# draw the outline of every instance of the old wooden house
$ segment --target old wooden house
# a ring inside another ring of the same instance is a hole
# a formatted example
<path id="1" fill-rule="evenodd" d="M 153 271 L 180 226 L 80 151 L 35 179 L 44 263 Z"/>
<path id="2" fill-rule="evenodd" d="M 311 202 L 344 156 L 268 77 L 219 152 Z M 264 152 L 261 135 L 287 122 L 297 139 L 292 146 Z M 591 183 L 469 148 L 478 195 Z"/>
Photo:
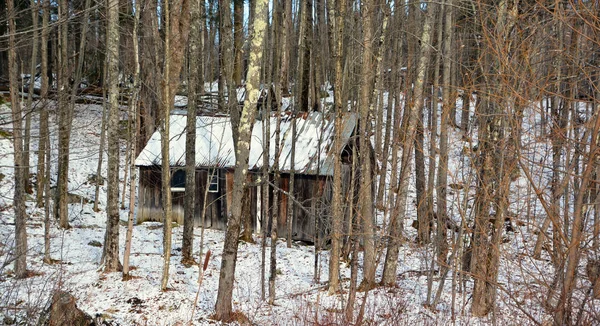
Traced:
<path id="1" fill-rule="evenodd" d="M 279 159 L 281 177 L 279 201 L 275 207 L 280 210 L 278 234 L 282 237 L 287 237 L 286 224 L 290 174 L 292 165 L 295 172 L 294 199 L 293 239 L 312 242 L 317 231 L 315 224 L 327 225 L 323 220 L 328 218 L 331 196 L 331 187 L 334 165 L 333 149 L 334 119 L 319 112 L 299 114 L 294 120 L 289 113 L 282 113 Z M 231 206 L 235 158 L 230 118 L 226 116 L 198 116 L 196 120 L 196 138 L 195 152 L 196 164 L 196 216 L 195 225 L 199 226 L 204 215 L 204 227 L 225 230 L 229 210 Z M 138 222 L 150 220 L 158 221 L 162 220 L 161 171 L 161 136 L 157 130 L 141 152 L 135 162 L 139 169 Z M 174 220 L 182 224 L 184 211 L 185 171 L 186 115 L 181 112 L 171 116 L 170 129 L 170 146 L 171 186 Z M 261 188 L 258 181 L 263 167 L 264 122 L 258 119 L 253 127 L 249 163 L 249 174 L 248 201 L 245 208 L 251 216 L 254 226 L 261 225 Z M 348 112 L 344 115 L 342 135 L 344 171 L 349 171 L 351 149 L 354 144 L 353 137 L 357 123 L 356 115 Z M 270 154 L 269 168 L 272 172 L 275 152 L 275 133 L 277 117 L 273 115 L 269 118 L 270 128 Z M 296 122 L 295 158 L 293 166 L 291 161 L 292 141 L 292 125 Z M 268 195 L 272 198 L 272 193 L 277 190 L 271 187 Z M 318 227 L 320 234 L 325 227 Z"/>

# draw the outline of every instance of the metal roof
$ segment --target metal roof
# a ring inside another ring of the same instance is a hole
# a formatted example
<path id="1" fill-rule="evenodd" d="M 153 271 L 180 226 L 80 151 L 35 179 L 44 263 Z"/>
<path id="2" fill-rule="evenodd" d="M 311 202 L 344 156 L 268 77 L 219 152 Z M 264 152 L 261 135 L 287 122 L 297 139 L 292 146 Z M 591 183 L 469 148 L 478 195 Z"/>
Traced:
<path id="1" fill-rule="evenodd" d="M 334 128 L 334 115 L 327 116 L 319 112 L 313 112 L 302 114 L 298 114 L 295 120 L 297 130 L 295 152 L 294 169 L 296 173 L 314 175 L 333 175 L 333 157 L 331 152 L 333 148 Z M 235 158 L 230 117 L 198 116 L 196 120 L 196 143 L 195 150 L 196 166 L 201 167 L 212 167 L 231 168 L 235 166 Z M 185 166 L 186 128 L 187 117 L 183 115 L 171 115 L 170 120 L 170 166 Z M 289 112 L 282 113 L 281 128 L 279 162 L 281 172 L 286 173 L 291 171 L 292 125 L 294 120 Z M 161 136 L 159 131 L 155 131 L 145 147 L 135 161 L 136 166 L 153 166 L 162 164 L 161 145 Z M 249 161 L 249 170 L 257 170 L 263 167 L 263 120 L 256 120 L 252 132 Z M 355 113 L 345 113 L 343 120 L 342 140 L 343 144 L 347 144 L 356 126 L 357 118 Z M 276 115 L 272 115 L 269 120 L 271 137 L 270 142 L 270 169 L 273 165 L 275 146 L 274 142 L 277 119 Z"/>

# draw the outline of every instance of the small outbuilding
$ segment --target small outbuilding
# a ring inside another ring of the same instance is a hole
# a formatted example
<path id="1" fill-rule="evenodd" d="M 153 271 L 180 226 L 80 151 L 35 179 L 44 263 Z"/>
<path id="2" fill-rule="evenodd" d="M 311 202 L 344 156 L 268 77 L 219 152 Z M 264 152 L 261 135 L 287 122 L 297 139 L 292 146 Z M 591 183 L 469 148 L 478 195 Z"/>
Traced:
<path id="1" fill-rule="evenodd" d="M 281 126 L 279 160 L 279 169 L 281 176 L 279 203 L 275 206 L 279 209 L 278 234 L 282 237 L 288 237 L 286 228 L 290 173 L 294 168 L 294 213 L 292 233 L 293 240 L 313 242 L 318 229 L 320 234 L 327 232 L 327 227 L 314 227 L 316 223 L 325 226 L 330 215 L 330 206 L 334 165 L 333 146 L 334 134 L 334 115 L 328 116 L 320 112 L 300 113 L 294 118 L 290 112 L 283 112 L 281 118 Z M 196 143 L 195 147 L 196 169 L 196 187 L 195 226 L 225 230 L 231 205 L 235 159 L 231 122 L 229 116 L 197 116 L 196 121 Z M 139 169 L 138 206 L 137 222 L 150 220 L 162 221 L 161 166 L 162 162 L 160 133 L 156 130 L 134 163 Z M 173 210 L 173 220 L 182 223 L 184 214 L 186 126 L 187 118 L 184 110 L 171 115 L 169 155 L 171 171 L 171 186 Z M 261 224 L 261 187 L 257 181 L 262 174 L 264 138 L 263 134 L 264 120 L 257 119 L 253 128 L 250 148 L 247 202 L 245 209 L 251 216 L 254 226 Z M 344 179 L 344 191 L 347 192 L 350 178 L 352 148 L 356 143 L 353 138 L 358 119 L 354 113 L 346 113 L 343 118 L 341 135 L 343 144 L 342 156 Z M 269 169 L 272 174 L 275 151 L 275 131 L 278 118 L 274 112 L 268 119 L 270 126 L 270 142 Z M 295 158 L 292 166 L 292 123 L 296 123 Z M 271 203 L 274 189 L 270 187 L 269 194 Z M 200 220 L 204 215 L 204 223 Z"/>

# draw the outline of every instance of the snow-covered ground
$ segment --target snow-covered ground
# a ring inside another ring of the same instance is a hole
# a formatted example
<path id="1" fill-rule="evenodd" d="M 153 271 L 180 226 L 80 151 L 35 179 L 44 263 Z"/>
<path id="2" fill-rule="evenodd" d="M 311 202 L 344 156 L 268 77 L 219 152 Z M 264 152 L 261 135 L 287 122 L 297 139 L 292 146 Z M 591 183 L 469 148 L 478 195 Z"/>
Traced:
<path id="1" fill-rule="evenodd" d="M 62 289 L 75 295 L 79 308 L 92 315 L 98 314 L 121 325 L 180 325 L 189 323 L 199 325 L 216 323 L 210 319 L 216 300 L 224 234 L 220 231 L 205 230 L 204 252 L 210 249 L 212 253 L 202 285 L 198 288 L 199 266 L 185 268 L 180 262 L 182 227 L 174 227 L 169 290 L 161 293 L 160 286 L 162 267 L 162 224 L 148 222 L 134 226 L 131 259 L 133 280 L 122 281 L 120 273 L 102 273 L 100 263 L 102 248 L 94 246 L 92 241 L 104 242 L 106 189 L 103 185 L 100 192 L 100 213 L 93 212 L 91 203 L 79 203 L 68 206 L 72 229 L 62 231 L 52 222 L 51 239 L 52 258 L 61 260 L 61 264 L 49 265 L 43 263 L 43 209 L 36 208 L 32 196 L 27 201 L 28 268 L 38 274 L 27 279 L 17 280 L 12 276 L 12 263 L 0 268 L 0 323 L 16 319 L 24 324 L 35 323 L 32 317 L 48 304 L 49 296 L 53 289 Z M 503 246 L 499 279 L 498 306 L 495 313 L 483 318 L 471 317 L 470 310 L 472 281 L 468 278 L 463 287 L 460 283 L 453 284 L 452 272 L 448 273 L 439 304 L 433 309 L 423 306 L 427 298 L 427 262 L 431 260 L 432 250 L 407 242 L 401 248 L 396 288 L 377 288 L 366 293 L 358 293 L 355 315 L 359 312 L 361 304 L 365 302 L 363 323 L 377 325 L 490 325 L 495 321 L 498 325 L 534 324 L 531 318 L 541 323 L 551 320 L 541 307 L 546 285 L 552 281 L 551 268 L 549 262 L 533 260 L 530 255 L 535 239 L 532 226 L 525 224 L 507 235 Z M 255 325 L 341 324 L 350 281 L 350 265 L 342 264 L 343 293 L 329 296 L 326 290 L 328 267 L 328 251 L 320 252 L 319 284 L 314 279 L 314 247 L 297 243 L 288 249 L 283 241 L 278 242 L 277 257 L 276 305 L 270 305 L 261 299 L 261 238 L 255 234 L 256 244 L 240 243 L 236 271 L 233 302 L 234 309 L 243 313 Z M 101 120 L 101 106 L 78 104 L 73 122 L 69 184 L 69 191 L 93 201 L 95 185 L 88 183 L 89 176 L 96 173 Z M 0 136 L 0 172 L 5 176 L 0 182 L 0 267 L 9 259 L 14 237 L 14 219 L 12 207 L 12 142 Z M 451 142 L 450 183 L 468 183 L 470 164 L 463 159 L 461 153 L 471 145 L 462 141 L 459 132 L 453 132 Z M 459 219 L 460 205 L 469 205 L 460 190 L 449 195 L 453 218 Z M 51 113 L 53 161 L 53 174 L 56 170 L 56 117 Z M 121 254 L 125 241 L 127 210 L 122 210 L 120 232 Z M 32 154 L 37 150 L 38 115 L 33 115 Z M 198 262 L 204 258 L 198 256 L 201 230 L 196 228 L 194 248 Z M 409 218 L 415 219 L 414 188 L 409 203 Z M 515 196 L 523 196 L 524 181 L 515 181 Z M 405 222 L 405 233 L 410 239 L 415 233 L 408 218 Z M 432 285 L 434 296 L 441 277 L 435 273 Z M 7 121 L 8 106 L 0 106 L 0 117 Z M 382 272 L 385 252 L 379 256 L 378 279 Z M 36 155 L 32 155 L 32 174 L 36 164 Z M 521 210 L 520 201 L 514 200 L 514 208 Z M 10 125 L 4 124 L 0 129 L 8 129 Z M 197 294 L 199 304 L 193 306 Z M 126 147 L 122 141 L 122 154 Z"/>

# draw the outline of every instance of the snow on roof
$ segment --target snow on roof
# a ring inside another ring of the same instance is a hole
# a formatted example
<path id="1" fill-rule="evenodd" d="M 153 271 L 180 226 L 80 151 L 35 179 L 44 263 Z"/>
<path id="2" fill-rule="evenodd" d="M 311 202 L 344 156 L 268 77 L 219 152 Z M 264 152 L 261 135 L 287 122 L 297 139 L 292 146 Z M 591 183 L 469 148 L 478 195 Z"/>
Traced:
<path id="1" fill-rule="evenodd" d="M 317 112 L 304 114 L 299 114 L 296 119 L 296 126 L 297 130 L 295 152 L 294 169 L 296 173 L 315 175 L 333 175 L 333 158 L 330 154 L 333 147 L 334 129 L 334 119 Z M 196 120 L 196 143 L 195 150 L 196 166 L 201 167 L 210 167 L 231 168 L 235 166 L 235 158 L 230 117 L 198 116 Z M 187 117 L 183 115 L 172 115 L 170 119 L 170 166 L 185 166 L 186 128 Z M 292 126 L 293 119 L 289 113 L 283 113 L 281 121 L 280 172 L 291 172 Z M 159 131 L 155 131 L 145 147 L 135 161 L 136 166 L 153 166 L 162 164 L 161 145 L 161 136 Z M 257 120 L 253 128 L 251 142 L 249 161 L 249 170 L 259 170 L 263 164 L 263 121 Z M 357 118 L 355 113 L 346 113 L 343 120 L 342 141 L 346 145 L 355 128 Z M 270 168 L 274 163 L 276 116 L 271 116 L 269 120 L 270 126 Z"/>

